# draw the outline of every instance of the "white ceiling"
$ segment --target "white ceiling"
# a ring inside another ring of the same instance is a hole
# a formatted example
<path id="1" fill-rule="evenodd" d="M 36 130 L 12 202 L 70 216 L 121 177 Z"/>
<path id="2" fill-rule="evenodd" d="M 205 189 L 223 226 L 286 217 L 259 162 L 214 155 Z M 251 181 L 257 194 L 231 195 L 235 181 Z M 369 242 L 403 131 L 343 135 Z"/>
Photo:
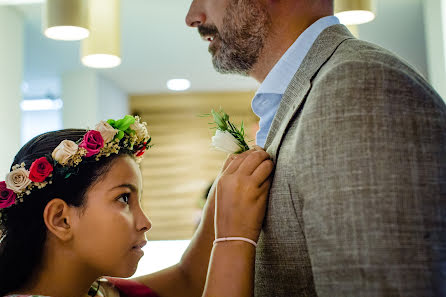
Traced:
<path id="1" fill-rule="evenodd" d="M 221 75 L 215 72 L 212 66 L 206 43 L 199 36 L 196 30 L 187 27 L 184 20 L 191 0 L 164 0 L 160 1 L 146 0 L 121 0 L 121 29 L 122 37 L 121 44 L 122 64 L 117 68 L 98 71 L 112 81 L 119 87 L 128 93 L 134 94 L 167 92 L 166 81 L 173 78 L 189 78 L 192 83 L 191 91 L 234 90 L 253 90 L 259 85 L 253 79 L 235 76 Z M 16 6 L 24 15 L 27 23 L 26 28 L 25 79 L 32 88 L 36 81 L 48 81 L 61 76 L 63 72 L 81 70 L 86 68 L 80 63 L 79 42 L 54 41 L 43 36 L 41 32 L 41 3 Z"/>
<path id="2" fill-rule="evenodd" d="M 189 78 L 192 83 L 191 91 L 253 90 L 259 85 L 253 79 L 230 75 L 220 75 L 213 69 L 206 42 L 202 41 L 195 29 L 188 28 L 184 22 L 191 0 L 121 0 L 122 64 L 117 68 L 98 71 L 128 94 L 159 93 L 167 92 L 166 81 L 172 78 Z M 25 47 L 25 64 L 24 77 L 29 86 L 29 94 L 43 86 L 57 95 L 57 81 L 63 73 L 85 69 L 79 58 L 79 42 L 54 41 L 43 36 L 41 32 L 41 4 L 33 4 L 15 6 L 24 15 L 26 22 Z M 378 0 L 378 16 L 374 22 L 359 27 L 361 38 L 372 41 L 392 50 L 404 57 L 419 69 L 422 73 L 426 73 L 426 63 L 422 6 L 422 0 Z"/>

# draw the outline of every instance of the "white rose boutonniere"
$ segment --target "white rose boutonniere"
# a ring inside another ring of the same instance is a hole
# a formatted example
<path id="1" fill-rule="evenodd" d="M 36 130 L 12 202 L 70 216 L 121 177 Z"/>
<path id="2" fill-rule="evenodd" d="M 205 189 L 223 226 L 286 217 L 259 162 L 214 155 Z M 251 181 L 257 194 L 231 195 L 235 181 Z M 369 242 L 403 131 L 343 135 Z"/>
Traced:
<path id="1" fill-rule="evenodd" d="M 7 174 L 5 182 L 8 189 L 9 189 L 17 193 L 21 193 L 25 191 L 27 187 L 31 184 L 31 180 L 29 178 L 29 171 L 24 168 L 24 163 L 22 167 L 16 167 L 14 170 Z"/>
<path id="2" fill-rule="evenodd" d="M 212 146 L 218 150 L 231 154 L 238 152 L 240 149 L 239 143 L 237 139 L 230 133 L 227 131 L 216 130 L 215 136 L 212 137 Z"/>
<path id="3" fill-rule="evenodd" d="M 212 146 L 216 149 L 228 153 L 235 154 L 239 154 L 249 150 L 250 149 L 244 138 L 245 136 L 244 130 L 244 126 L 243 121 L 240 129 L 237 129 L 233 123 L 229 119 L 229 115 L 222 110 L 218 112 L 212 110 L 210 114 L 203 116 L 212 116 L 214 120 L 214 124 L 216 125 L 216 132 L 212 139 Z"/>

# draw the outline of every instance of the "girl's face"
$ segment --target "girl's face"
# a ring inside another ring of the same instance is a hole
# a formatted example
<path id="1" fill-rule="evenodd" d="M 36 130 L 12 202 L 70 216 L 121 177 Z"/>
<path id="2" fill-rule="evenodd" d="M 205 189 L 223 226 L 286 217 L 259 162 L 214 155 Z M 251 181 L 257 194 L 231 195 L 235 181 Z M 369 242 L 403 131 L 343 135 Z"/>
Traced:
<path id="1" fill-rule="evenodd" d="M 122 277 L 130 277 L 136 271 L 138 262 L 143 255 L 141 248 L 146 242 L 145 234 L 151 227 L 151 223 L 142 211 L 140 202 L 142 187 L 142 179 L 140 169 L 134 160 L 128 156 L 123 156 L 116 159 L 109 170 L 87 193 L 85 207 L 80 209 L 76 221 L 73 225 L 73 249 L 84 266 L 100 275 Z"/>

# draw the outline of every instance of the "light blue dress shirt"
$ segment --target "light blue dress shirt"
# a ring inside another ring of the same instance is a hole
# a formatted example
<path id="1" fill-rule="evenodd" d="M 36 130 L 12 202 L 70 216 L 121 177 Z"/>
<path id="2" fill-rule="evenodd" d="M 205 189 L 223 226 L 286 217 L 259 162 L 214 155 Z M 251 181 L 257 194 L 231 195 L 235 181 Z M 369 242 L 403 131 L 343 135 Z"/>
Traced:
<path id="1" fill-rule="evenodd" d="M 285 53 L 268 74 L 256 93 L 252 101 L 252 111 L 260 118 L 259 125 L 259 129 L 256 136 L 256 144 L 262 147 L 264 147 L 268 133 L 275 115 L 278 109 L 281 99 L 293 77 L 299 68 L 302 62 L 319 35 L 327 28 L 340 23 L 337 17 L 333 16 L 329 16 L 320 19 L 313 24 L 303 32 Z"/>

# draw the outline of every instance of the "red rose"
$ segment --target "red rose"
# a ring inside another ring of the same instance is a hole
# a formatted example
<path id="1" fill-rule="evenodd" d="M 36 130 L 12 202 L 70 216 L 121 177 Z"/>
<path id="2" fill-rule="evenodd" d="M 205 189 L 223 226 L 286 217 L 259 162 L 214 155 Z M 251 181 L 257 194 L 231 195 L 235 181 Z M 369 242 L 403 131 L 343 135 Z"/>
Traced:
<path id="1" fill-rule="evenodd" d="M 16 195 L 12 190 L 8 189 L 5 182 L 3 181 L 4 182 L 0 182 L 0 209 L 6 208 L 14 204 L 16 199 Z"/>
<path id="2" fill-rule="evenodd" d="M 87 151 L 86 157 L 90 157 L 99 153 L 99 151 L 103 148 L 104 144 L 104 142 L 103 137 L 102 137 L 100 132 L 95 130 L 90 130 L 85 134 L 83 139 L 79 146 L 80 147 L 86 149 Z"/>
<path id="3" fill-rule="evenodd" d="M 33 162 L 30 168 L 30 170 L 29 179 L 34 182 L 38 182 L 38 183 L 42 182 L 52 173 L 53 169 L 53 167 L 48 161 L 45 157 L 41 157 Z"/>

